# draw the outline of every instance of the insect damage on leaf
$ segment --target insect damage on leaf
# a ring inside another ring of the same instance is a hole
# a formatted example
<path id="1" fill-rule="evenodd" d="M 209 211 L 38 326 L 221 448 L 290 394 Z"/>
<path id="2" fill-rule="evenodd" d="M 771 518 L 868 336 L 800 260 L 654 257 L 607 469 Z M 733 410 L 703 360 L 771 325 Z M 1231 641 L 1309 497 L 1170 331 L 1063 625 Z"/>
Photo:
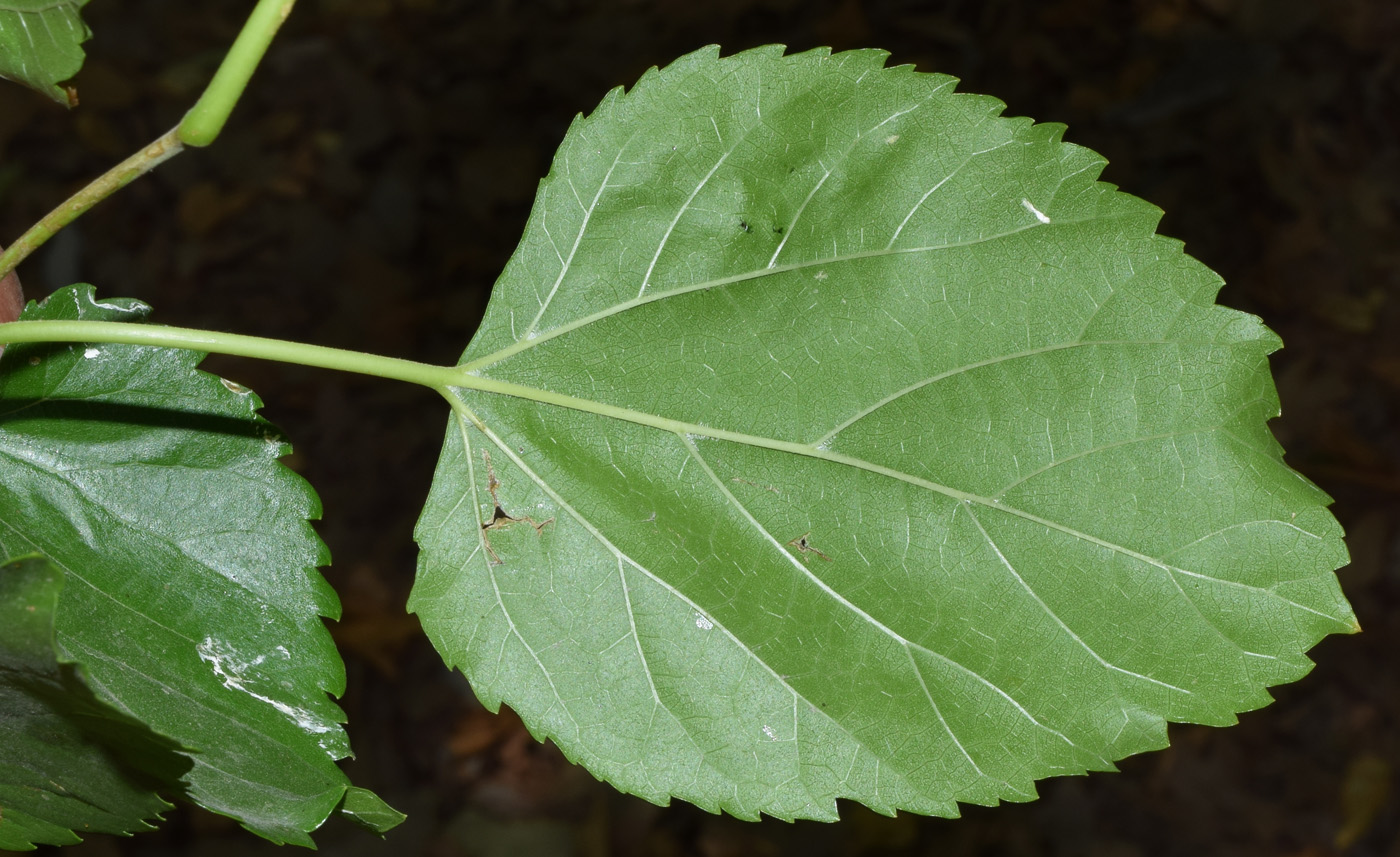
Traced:
<path id="1" fill-rule="evenodd" d="M 809 541 L 811 534 L 812 533 L 808 532 L 786 543 L 787 546 L 795 548 L 798 552 L 804 555 L 814 555 L 823 560 L 830 562 L 832 558 L 821 551 L 812 546 Z"/>
<path id="2" fill-rule="evenodd" d="M 554 522 L 553 517 L 541 522 L 529 516 L 519 517 L 513 516 L 505 511 L 498 496 L 498 490 L 502 486 L 496 476 L 488 451 L 483 450 L 482 455 L 488 474 L 488 490 L 492 499 L 494 510 L 490 520 L 481 523 L 482 537 L 482 544 L 494 564 L 500 565 L 504 562 L 490 543 L 489 532 L 504 529 L 515 523 L 523 523 L 532 527 L 538 535 L 542 534 L 545 527 Z"/>

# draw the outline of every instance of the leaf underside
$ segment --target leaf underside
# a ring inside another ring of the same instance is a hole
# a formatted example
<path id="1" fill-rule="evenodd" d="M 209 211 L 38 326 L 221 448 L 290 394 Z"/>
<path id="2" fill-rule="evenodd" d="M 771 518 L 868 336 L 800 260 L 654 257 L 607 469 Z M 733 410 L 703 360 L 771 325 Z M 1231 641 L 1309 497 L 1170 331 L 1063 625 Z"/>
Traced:
<path id="1" fill-rule="evenodd" d="M 201 356 L 192 352 L 122 345 L 15 345 L 0 356 L 0 559 L 42 553 L 64 572 L 65 582 L 56 620 L 56 646 L 65 659 L 81 663 L 97 696 L 188 749 L 191 768 L 181 779 L 182 794 L 274 841 L 311 845 L 309 834 L 340 804 L 349 783 L 334 761 L 349 754 L 341 711 L 326 695 L 343 692 L 344 669 L 321 617 L 338 615 L 339 600 L 314 568 L 328 561 L 326 550 L 307 522 L 321 511 L 314 491 L 277 460 L 289 449 L 275 429 L 255 414 L 261 403 L 251 392 L 195 368 Z M 133 300 L 95 301 L 90 287 L 74 287 L 28 308 L 23 318 L 141 321 L 149 310 Z"/>
<path id="2" fill-rule="evenodd" d="M 482 379 L 519 385 L 520 398 L 458 389 L 441 461 L 417 534 L 424 553 L 411 606 L 448 663 L 461 668 L 486 706 L 511 705 L 534 733 L 620 788 L 661 803 L 674 796 L 741 817 L 836 818 L 836 798 L 853 798 L 877 810 L 956 815 L 957 804 L 1031 800 L 1042 777 L 1112 769 L 1115 759 L 1165 745 L 1167 720 L 1222 725 L 1270 701 L 1265 687 L 1298 679 L 1312 666 L 1303 653 L 1323 636 L 1356 625 L 1332 572 L 1347 559 L 1326 495 L 1285 466 L 1266 423 L 1279 409 L 1266 358 L 1280 343 L 1256 318 L 1214 305 L 1220 278 L 1155 232 L 1160 210 L 1096 180 L 1105 161 L 1061 140 L 1062 127 L 1003 117 L 996 99 L 953 93 L 954 79 L 884 66 L 884 52 L 783 54 L 776 45 L 721 59 L 713 47 L 651 72 L 573 124 L 541 189 L 521 245 L 497 285 L 484 322 L 460 362 Z"/>
<path id="3" fill-rule="evenodd" d="M 54 648 L 54 616 L 63 582 L 63 573 L 45 559 L 34 557 L 0 565 L 0 850 L 31 850 L 38 844 L 61 845 L 81 841 L 74 831 L 122 834 L 151 829 L 151 821 L 170 806 L 153 791 L 164 779 L 144 774 L 122 760 L 122 749 L 139 746 L 147 757 L 174 757 L 171 749 L 117 712 L 97 702 L 76 669 L 60 662 Z"/>
<path id="4" fill-rule="evenodd" d="M 69 96 L 59 84 L 75 76 L 83 64 L 84 56 L 81 44 L 92 35 L 81 19 L 80 12 L 89 0 L 0 0 L 0 77 L 19 82 L 65 105 L 69 103 Z"/>

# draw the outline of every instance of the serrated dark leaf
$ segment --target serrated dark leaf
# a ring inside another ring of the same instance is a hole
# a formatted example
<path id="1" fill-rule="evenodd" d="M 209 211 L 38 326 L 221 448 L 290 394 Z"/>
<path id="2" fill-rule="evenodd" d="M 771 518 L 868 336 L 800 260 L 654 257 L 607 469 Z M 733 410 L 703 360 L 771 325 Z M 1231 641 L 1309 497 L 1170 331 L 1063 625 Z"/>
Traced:
<path id="1" fill-rule="evenodd" d="M 68 578 L 57 628 L 59 650 L 86 665 L 98 695 L 191 749 L 192 768 L 183 780 L 189 798 L 275 841 L 311 845 L 309 834 L 340 804 L 349 783 L 334 761 L 349 754 L 339 709 L 326 695 L 343 691 L 344 667 L 321 619 L 339 614 L 338 598 L 315 569 L 329 559 L 308 521 L 321 512 L 312 488 L 278 461 L 289 449 L 277 430 L 256 415 L 261 403 L 249 390 L 196 369 L 200 354 L 132 345 L 11 345 L 0 359 L 0 553 L 44 553 Z M 133 300 L 95 301 L 89 286 L 64 290 L 26 311 L 25 318 L 142 321 L 149 310 Z"/>
<path id="2" fill-rule="evenodd" d="M 71 95 L 60 84 L 76 75 L 83 63 L 84 55 L 81 45 L 92 35 L 79 14 L 89 0 L 5 0 L 0 5 L 0 76 L 23 84 L 65 105 L 71 104 Z"/>
<path id="3" fill-rule="evenodd" d="M 54 620 L 63 583 L 62 571 L 42 557 L 15 559 L 0 565 L 0 850 L 29 850 L 39 844 L 60 845 L 80 842 L 79 833 L 127 834 L 148 829 L 169 805 L 157 795 L 157 788 L 171 788 L 191 764 L 172 743 L 153 734 L 141 724 L 96 699 L 76 666 L 59 662 L 54 643 Z"/>

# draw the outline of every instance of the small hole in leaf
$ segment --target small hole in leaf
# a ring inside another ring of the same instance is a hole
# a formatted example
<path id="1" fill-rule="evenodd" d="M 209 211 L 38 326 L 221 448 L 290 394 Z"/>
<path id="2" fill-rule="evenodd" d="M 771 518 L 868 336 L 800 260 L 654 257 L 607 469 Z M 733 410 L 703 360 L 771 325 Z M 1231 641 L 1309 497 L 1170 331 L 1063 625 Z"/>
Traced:
<path id="1" fill-rule="evenodd" d="M 491 529 L 500 528 L 509 523 L 515 522 L 517 520 L 506 513 L 501 506 L 497 505 L 491 520 L 481 525 L 483 529 Z"/>

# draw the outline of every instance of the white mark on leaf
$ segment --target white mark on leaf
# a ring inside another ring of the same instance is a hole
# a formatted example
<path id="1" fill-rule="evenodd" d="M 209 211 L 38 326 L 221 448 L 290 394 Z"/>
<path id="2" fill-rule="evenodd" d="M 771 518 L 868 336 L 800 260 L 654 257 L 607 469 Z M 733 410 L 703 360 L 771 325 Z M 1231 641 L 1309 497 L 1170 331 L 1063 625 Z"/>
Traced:
<path id="1" fill-rule="evenodd" d="M 892 145 L 900 139 L 900 135 L 891 135 L 886 138 L 884 142 L 888 145 Z"/>
<path id="2" fill-rule="evenodd" d="M 814 274 L 814 279 L 821 281 L 827 279 L 828 275 L 825 270 L 821 270 Z"/>
<path id="3" fill-rule="evenodd" d="M 1047 224 L 1051 222 L 1050 218 L 1038 209 L 1027 199 L 1023 198 L 1021 201 L 1022 206 L 1029 212 L 1033 214 L 1040 223 Z"/>
<path id="4" fill-rule="evenodd" d="M 196 648 L 201 660 L 209 664 L 225 688 L 244 693 L 269 705 L 291 720 L 300 728 L 311 734 L 329 733 L 336 729 L 335 725 L 326 722 L 313 712 L 293 706 L 254 691 L 248 686 L 260 678 L 256 673 L 250 675 L 250 671 L 265 662 L 266 656 L 260 655 L 251 660 L 240 658 L 230 643 L 208 636 Z M 318 740 L 318 744 L 334 758 L 339 758 L 337 741 Z M 277 651 L 284 659 L 290 657 L 284 647 L 279 646 Z"/>
<path id="5" fill-rule="evenodd" d="M 707 631 L 713 629 L 714 623 L 706 617 L 700 614 L 697 614 L 695 620 L 695 624 L 697 628 Z"/>
<path id="6" fill-rule="evenodd" d="M 89 347 L 84 352 L 84 357 L 87 359 L 93 359 L 99 356 L 101 352 L 97 347 Z"/>
<path id="7" fill-rule="evenodd" d="M 768 725 L 764 725 L 762 728 L 763 733 L 772 741 L 777 741 L 777 736 L 772 727 Z"/>

